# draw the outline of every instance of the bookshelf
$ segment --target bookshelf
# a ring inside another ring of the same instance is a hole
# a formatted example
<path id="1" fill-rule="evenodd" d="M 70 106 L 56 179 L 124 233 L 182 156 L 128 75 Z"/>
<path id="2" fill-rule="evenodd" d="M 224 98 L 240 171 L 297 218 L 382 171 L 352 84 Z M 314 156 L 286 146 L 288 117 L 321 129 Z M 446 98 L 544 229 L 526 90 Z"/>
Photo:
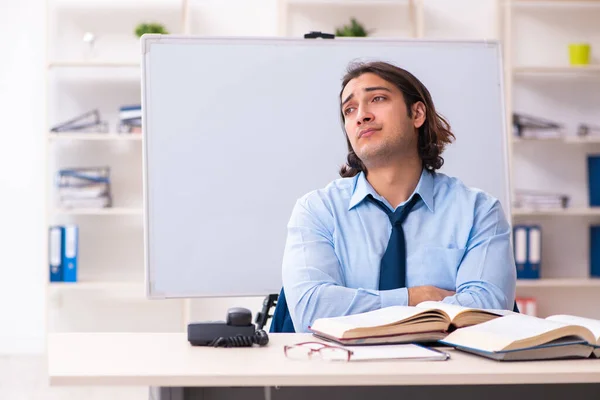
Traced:
<path id="1" fill-rule="evenodd" d="M 597 110 L 600 105 L 600 67 L 596 54 L 600 46 L 600 31 L 596 22 L 600 16 L 600 0 L 579 1 L 557 0 L 545 1 L 503 0 L 499 2 L 504 52 L 506 115 L 507 126 L 512 128 L 512 112 L 520 112 L 563 123 L 565 127 L 562 137 L 517 138 L 509 134 L 509 155 L 511 170 L 512 193 L 519 189 L 568 194 L 571 199 L 569 209 L 511 208 L 513 223 L 530 223 L 542 226 L 542 245 L 541 278 L 537 280 L 517 280 L 517 296 L 536 297 L 542 316 L 571 309 L 590 317 L 600 318 L 600 312 L 590 305 L 599 300 L 600 279 L 590 277 L 590 257 L 589 226 L 600 223 L 600 208 L 589 206 L 586 157 L 590 154 L 600 152 L 600 136 L 577 137 L 577 126 L 581 123 L 599 125 Z M 589 42 L 595 55 L 587 66 L 571 66 L 569 62 L 568 43 Z M 560 290 L 569 290 L 569 295 L 556 295 Z"/>
<path id="2" fill-rule="evenodd" d="M 188 0 L 144 0 L 142 4 L 127 0 L 122 2 L 93 0 L 82 1 L 47 0 L 46 83 L 46 129 L 44 133 L 48 169 L 46 191 L 46 226 L 68 224 L 79 226 L 78 282 L 47 282 L 46 331 L 156 331 L 181 332 L 185 329 L 187 300 L 156 302 L 145 298 L 143 252 L 142 133 L 118 133 L 119 106 L 140 104 L 140 46 L 133 29 L 140 22 L 157 21 L 165 25 L 170 33 L 186 33 L 185 20 L 188 6 Z M 54 177 L 59 168 L 106 166 L 110 168 L 112 208 L 60 208 L 55 199 Z M 105 133 L 51 132 L 50 127 L 96 108 L 109 130 Z M 96 37 L 93 48 L 82 40 L 85 32 L 92 32 Z"/>
<path id="3" fill-rule="evenodd" d="M 376 28 L 373 36 L 440 39 L 494 39 L 496 25 L 503 30 L 506 51 L 505 66 L 507 121 L 510 127 L 510 114 L 520 94 L 512 92 L 515 86 L 563 88 L 569 85 L 593 90 L 600 81 L 600 67 L 572 68 L 552 53 L 539 59 L 521 59 L 522 54 L 515 50 L 516 13 L 544 10 L 538 21 L 556 12 L 588 12 L 598 16 L 600 1 L 535 1 L 499 0 L 492 22 L 480 23 L 480 15 L 488 15 L 486 10 L 475 10 L 483 2 L 474 3 L 469 10 L 459 9 L 451 15 L 454 5 L 415 0 L 277 0 L 262 18 L 253 13 L 257 4 L 236 3 L 236 12 L 226 10 L 231 5 L 195 0 L 144 0 L 142 8 L 139 2 L 48 0 L 48 52 L 45 67 L 48 89 L 46 130 L 40 134 L 46 142 L 49 169 L 47 190 L 48 204 L 46 225 L 63 222 L 78 223 L 84 228 L 80 236 L 82 243 L 90 236 L 101 244 L 97 250 L 88 244 L 81 255 L 80 270 L 92 269 L 87 278 L 75 284 L 50 284 L 49 291 L 53 294 L 65 292 L 83 299 L 90 293 L 137 292 L 137 287 L 143 288 L 143 239 L 141 189 L 141 157 L 142 135 L 120 135 L 114 128 L 118 105 L 139 102 L 139 48 L 132 32 L 133 25 L 142 19 L 161 20 L 173 33 L 210 35 L 285 36 L 299 37 L 310 30 L 331 31 L 336 27 L 348 23 L 353 14 L 368 28 Z M 114 174 L 118 197 L 113 208 L 104 210 L 61 210 L 51 202 L 53 172 L 67 162 L 100 163 L 106 160 L 115 165 Z M 559 139 L 529 140 L 510 140 L 511 179 L 527 154 L 547 151 L 558 159 L 575 154 L 583 157 L 588 151 L 599 150 L 600 138 L 581 138 L 572 135 Z M 543 220 L 553 226 L 574 225 L 574 232 L 561 233 L 554 229 L 552 234 L 582 237 L 581 227 L 600 216 L 600 212 L 581 201 L 572 209 L 555 211 L 526 209 L 513 211 L 511 218 L 516 221 Z M 147 318 L 155 317 L 170 322 L 160 329 L 181 332 L 190 318 L 200 315 L 193 310 L 201 301 L 178 299 L 161 303 L 159 313 L 153 311 L 157 302 L 149 301 L 134 319 L 141 321 L 140 326 L 153 326 Z M 556 261 L 550 276 L 535 282 L 518 282 L 520 292 L 541 289 L 550 299 L 553 288 L 593 288 L 598 282 L 582 278 L 585 265 L 579 262 L 569 278 L 559 272 L 565 261 Z M 49 127 L 97 104 L 112 124 L 108 133 L 51 133 Z M 98 39 L 91 58 L 80 37 L 89 29 L 98 32 Z M 252 302 L 252 311 L 259 309 L 263 299 L 236 299 L 219 304 L 231 306 Z M 530 53 L 532 35 L 526 31 L 518 36 L 525 39 L 521 46 Z M 77 320 L 79 314 L 64 310 L 53 315 Z M 100 10 L 90 15 L 82 3 L 99 5 Z M 222 307 L 212 315 L 204 314 L 209 319 L 223 319 Z M 249 14 L 261 21 L 244 22 Z M 109 324 L 110 318 L 102 315 L 98 320 Z M 543 257 L 548 261 L 555 254 L 551 251 Z M 472 20 L 458 18 L 470 13 Z M 84 328 L 94 330 L 93 324 Z"/>

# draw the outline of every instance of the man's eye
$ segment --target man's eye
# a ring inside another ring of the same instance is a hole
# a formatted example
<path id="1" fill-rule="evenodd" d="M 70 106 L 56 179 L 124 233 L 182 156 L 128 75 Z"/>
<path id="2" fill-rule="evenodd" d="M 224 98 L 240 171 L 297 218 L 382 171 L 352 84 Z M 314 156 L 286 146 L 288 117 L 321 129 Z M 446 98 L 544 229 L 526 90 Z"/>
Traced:
<path id="1" fill-rule="evenodd" d="M 355 109 L 352 107 L 348 107 L 350 108 L 346 108 L 344 111 L 344 115 L 348 115 Z"/>
<path id="2" fill-rule="evenodd" d="M 385 97 L 383 96 L 377 96 L 375 97 L 374 97 L 373 101 L 378 101 L 385 100 Z"/>

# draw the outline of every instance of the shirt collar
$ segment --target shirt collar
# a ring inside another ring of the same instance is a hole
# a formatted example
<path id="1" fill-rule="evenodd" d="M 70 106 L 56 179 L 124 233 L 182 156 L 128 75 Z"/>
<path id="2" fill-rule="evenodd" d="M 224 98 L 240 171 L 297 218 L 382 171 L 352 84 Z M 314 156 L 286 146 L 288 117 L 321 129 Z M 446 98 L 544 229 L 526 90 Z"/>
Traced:
<path id="1" fill-rule="evenodd" d="M 368 195 L 372 195 L 376 199 L 384 201 L 384 200 L 373 188 L 367 180 L 363 172 L 360 172 L 355 178 L 353 193 L 350 199 L 348 211 L 353 208 L 364 200 Z M 418 193 L 430 211 L 434 212 L 434 178 L 433 173 L 423 168 L 420 179 L 414 192 L 410 197 L 412 197 L 416 193 Z"/>

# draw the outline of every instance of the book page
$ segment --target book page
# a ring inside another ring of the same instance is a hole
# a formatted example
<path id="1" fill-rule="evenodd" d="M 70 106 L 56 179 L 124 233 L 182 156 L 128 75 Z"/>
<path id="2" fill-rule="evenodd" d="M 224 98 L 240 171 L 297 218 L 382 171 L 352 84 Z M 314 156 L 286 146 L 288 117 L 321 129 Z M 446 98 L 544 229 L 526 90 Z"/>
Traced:
<path id="1" fill-rule="evenodd" d="M 459 329 L 447 336 L 442 342 L 491 352 L 500 351 L 512 343 L 518 341 L 538 336 L 551 331 L 565 327 L 563 323 L 515 313 L 479 324 Z"/>
<path id="2" fill-rule="evenodd" d="M 420 303 L 416 306 L 417 308 L 430 309 L 438 309 L 443 311 L 447 313 L 451 320 L 451 321 L 455 319 L 457 315 L 466 312 L 473 311 L 475 312 L 480 311 L 484 312 L 491 313 L 501 316 L 513 314 L 514 312 L 509 310 L 489 309 L 484 309 L 465 307 L 457 305 L 440 302 L 432 301 L 426 301 Z"/>
<path id="3" fill-rule="evenodd" d="M 343 347 L 354 352 L 349 361 L 358 361 L 377 360 L 394 359 L 417 360 L 445 360 L 449 358 L 447 353 L 437 351 L 421 346 L 414 344 L 402 344 L 398 345 L 359 346 L 345 346 Z"/>
<path id="4" fill-rule="evenodd" d="M 415 307 L 405 306 L 393 306 L 367 312 L 345 316 L 326 318 L 320 318 L 314 321 L 310 329 L 314 331 L 325 333 L 339 337 L 347 330 L 351 329 L 360 328 L 375 327 L 397 323 L 426 311 Z"/>
<path id="5" fill-rule="evenodd" d="M 591 330 L 594 335 L 596 339 L 596 344 L 600 346 L 600 320 L 598 320 L 587 318 L 569 315 L 555 315 L 546 318 L 547 320 L 556 321 L 571 325 L 578 325 L 583 326 Z"/>
<path id="6" fill-rule="evenodd" d="M 444 311 L 450 318 L 452 320 L 459 314 L 462 312 L 472 310 L 477 310 L 466 307 L 434 301 L 427 301 L 419 303 L 416 307 L 427 310 L 425 309 L 436 309 Z"/>

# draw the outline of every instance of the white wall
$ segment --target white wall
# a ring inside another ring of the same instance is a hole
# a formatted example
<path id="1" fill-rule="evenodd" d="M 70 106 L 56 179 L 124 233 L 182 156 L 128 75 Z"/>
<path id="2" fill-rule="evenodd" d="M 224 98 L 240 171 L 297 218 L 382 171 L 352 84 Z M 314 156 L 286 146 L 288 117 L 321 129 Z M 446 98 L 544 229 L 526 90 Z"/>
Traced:
<path id="1" fill-rule="evenodd" d="M 0 279 L 1 285 L 0 296 L 0 353 L 29 353 L 41 352 L 44 347 L 44 303 L 45 275 L 41 267 L 44 262 L 43 249 L 45 245 L 46 235 L 43 222 L 45 217 L 44 182 L 45 143 L 43 133 L 44 121 L 44 28 L 45 18 L 43 1 L 35 0 L 7 1 L 3 0 L 0 6 L 0 114 L 0 185 L 2 196 L 0 200 Z"/>

